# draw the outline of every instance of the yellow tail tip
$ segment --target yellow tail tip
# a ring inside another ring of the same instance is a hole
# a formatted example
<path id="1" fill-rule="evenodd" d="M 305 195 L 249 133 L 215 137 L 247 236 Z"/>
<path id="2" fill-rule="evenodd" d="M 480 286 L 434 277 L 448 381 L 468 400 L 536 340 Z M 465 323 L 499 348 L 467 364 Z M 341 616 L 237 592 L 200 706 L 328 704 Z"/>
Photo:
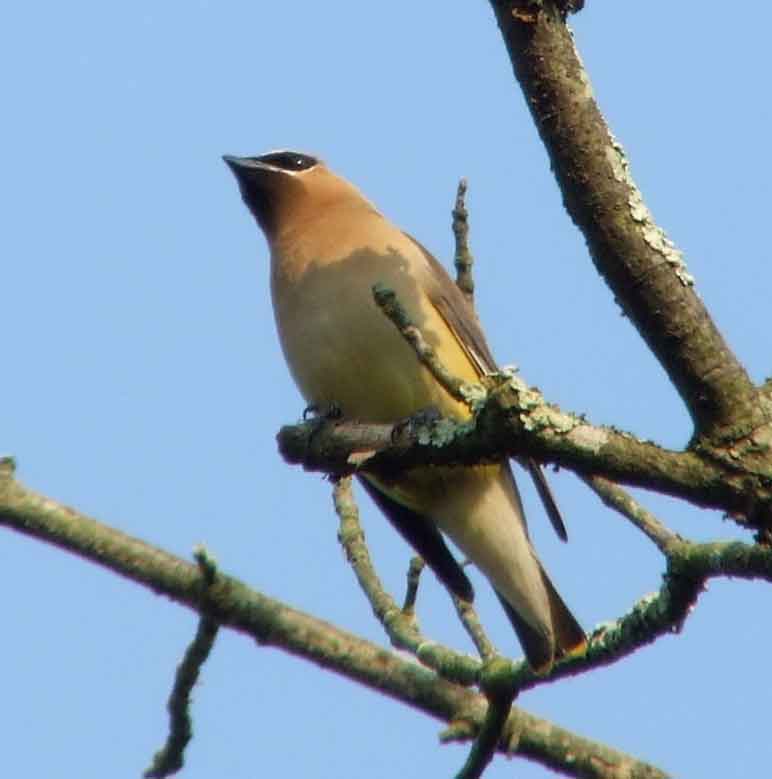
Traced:
<path id="1" fill-rule="evenodd" d="M 586 654 L 588 647 L 588 642 L 586 637 L 579 642 L 569 647 L 564 647 L 562 651 L 562 659 L 571 659 L 580 657 Z"/>

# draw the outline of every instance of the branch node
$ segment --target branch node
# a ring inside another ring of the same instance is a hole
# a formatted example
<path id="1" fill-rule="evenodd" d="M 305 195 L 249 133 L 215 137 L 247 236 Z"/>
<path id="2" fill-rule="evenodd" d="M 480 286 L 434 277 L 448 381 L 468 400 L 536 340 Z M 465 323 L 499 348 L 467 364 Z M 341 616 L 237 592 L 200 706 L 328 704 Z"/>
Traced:
<path id="1" fill-rule="evenodd" d="M 199 544 L 194 547 L 193 556 L 204 578 L 204 582 L 207 586 L 211 586 L 214 582 L 217 574 L 217 563 L 216 559 L 208 549 L 202 544 Z"/>
<path id="2" fill-rule="evenodd" d="M 439 739 L 441 743 L 448 743 L 458 741 L 467 741 L 475 737 L 476 730 L 473 722 L 468 719 L 462 718 L 458 718 L 453 720 L 449 723 L 448 727 L 441 731 L 439 735 Z"/>

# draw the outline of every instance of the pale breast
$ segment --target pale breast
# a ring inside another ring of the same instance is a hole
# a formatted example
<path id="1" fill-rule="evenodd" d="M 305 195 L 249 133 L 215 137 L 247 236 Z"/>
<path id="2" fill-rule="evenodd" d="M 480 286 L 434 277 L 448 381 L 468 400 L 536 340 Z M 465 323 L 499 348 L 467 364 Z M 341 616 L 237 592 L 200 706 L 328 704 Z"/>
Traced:
<path id="1" fill-rule="evenodd" d="M 413 320 L 449 367 L 471 381 L 477 377 L 474 368 L 423 291 L 420 280 L 426 272 L 426 260 L 403 234 L 378 217 L 392 232 L 381 230 L 381 241 L 368 240 L 372 248 L 357 246 L 356 235 L 343 236 L 347 251 L 338 257 L 304 258 L 303 262 L 290 263 L 295 273 L 290 284 L 281 272 L 282 262 L 288 262 L 287 256 L 275 258 L 272 287 L 275 316 L 284 354 L 297 385 L 308 402 L 322 406 L 337 403 L 346 417 L 379 422 L 395 421 L 427 406 L 435 406 L 444 412 L 466 417 L 468 412 L 440 388 L 390 322 L 375 305 L 371 287 L 379 282 L 393 289 Z"/>

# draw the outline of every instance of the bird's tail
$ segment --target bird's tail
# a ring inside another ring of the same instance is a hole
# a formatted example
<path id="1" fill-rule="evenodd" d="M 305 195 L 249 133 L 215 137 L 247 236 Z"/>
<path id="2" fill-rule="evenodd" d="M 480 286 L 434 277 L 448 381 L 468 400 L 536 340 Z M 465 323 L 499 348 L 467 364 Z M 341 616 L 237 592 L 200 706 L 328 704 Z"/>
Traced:
<path id="1" fill-rule="evenodd" d="M 585 634 L 578 622 L 564 602 L 539 562 L 539 568 L 549 602 L 552 627 L 552 636 L 546 636 L 529 625 L 507 601 L 501 594 L 497 592 L 500 601 L 520 641 L 529 664 L 535 673 L 542 674 L 550 671 L 556 659 L 581 655 L 587 650 L 587 640 Z"/>

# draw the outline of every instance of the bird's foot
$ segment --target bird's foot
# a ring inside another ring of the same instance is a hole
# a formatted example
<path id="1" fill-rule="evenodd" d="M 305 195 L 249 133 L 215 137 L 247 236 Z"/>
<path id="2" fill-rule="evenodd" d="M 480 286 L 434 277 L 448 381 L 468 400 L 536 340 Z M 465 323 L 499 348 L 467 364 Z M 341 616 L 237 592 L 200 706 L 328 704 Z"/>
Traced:
<path id="1" fill-rule="evenodd" d="M 343 415 L 341 407 L 337 403 L 333 402 L 325 406 L 321 406 L 316 404 L 311 404 L 306 407 L 303 412 L 303 421 L 308 421 L 312 419 L 336 421 L 341 419 Z"/>

